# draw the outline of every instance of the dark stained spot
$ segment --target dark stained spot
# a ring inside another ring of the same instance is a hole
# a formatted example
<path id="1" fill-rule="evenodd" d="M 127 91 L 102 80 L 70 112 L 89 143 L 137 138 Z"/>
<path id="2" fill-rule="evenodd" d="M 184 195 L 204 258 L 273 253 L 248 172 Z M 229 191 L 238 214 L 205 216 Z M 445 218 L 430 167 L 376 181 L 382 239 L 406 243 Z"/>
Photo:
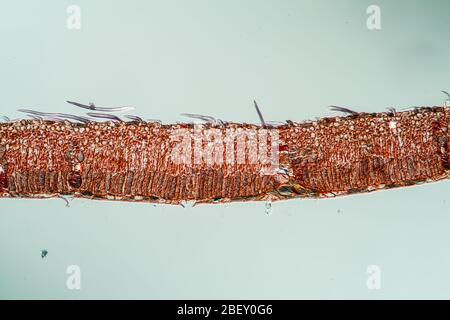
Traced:
<path id="1" fill-rule="evenodd" d="M 43 259 L 47 256 L 48 252 L 46 249 L 42 249 L 44 250 L 41 250 L 41 258 Z"/>
<path id="2" fill-rule="evenodd" d="M 280 145 L 279 147 L 279 151 L 282 152 L 289 151 L 289 149 L 288 145 Z"/>
<path id="3" fill-rule="evenodd" d="M 292 196 L 294 192 L 292 188 L 293 187 L 291 187 L 287 185 L 284 185 L 280 187 L 279 186 L 278 190 L 277 190 L 280 195 L 285 196 Z"/>
<path id="4" fill-rule="evenodd" d="M 68 181 L 69 185 L 73 188 L 79 188 L 81 187 L 82 181 L 81 174 L 78 172 L 71 172 L 68 177 Z"/>

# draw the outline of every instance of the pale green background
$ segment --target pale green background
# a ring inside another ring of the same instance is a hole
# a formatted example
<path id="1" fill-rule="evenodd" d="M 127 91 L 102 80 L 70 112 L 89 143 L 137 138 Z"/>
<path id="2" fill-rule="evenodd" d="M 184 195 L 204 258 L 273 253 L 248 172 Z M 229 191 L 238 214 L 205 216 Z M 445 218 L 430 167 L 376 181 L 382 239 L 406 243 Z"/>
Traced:
<path id="1" fill-rule="evenodd" d="M 306 120 L 331 114 L 326 107 L 331 104 L 348 106 L 360 111 L 383 111 L 388 106 L 440 105 L 445 97 L 439 90 L 450 90 L 449 1 L 248 1 L 31 1 L 2 1 L 0 9 L 0 56 L 1 114 L 15 118 L 20 116 L 16 109 L 23 107 L 59 112 L 77 112 L 63 101 L 69 99 L 109 106 L 128 105 L 136 107 L 136 114 L 169 122 L 184 121 L 180 113 L 187 112 L 212 115 L 222 119 L 246 122 L 259 122 L 251 101 L 257 99 L 267 120 Z M 0 199 L 0 298 L 109 298 L 288 298 L 450 298 L 450 211 L 448 207 L 449 181 L 439 183 L 329 200 L 299 200 L 273 204 L 272 215 L 266 216 L 264 203 L 240 203 L 189 208 L 100 201 L 74 200 L 67 209 L 62 200 L 34 200 Z M 366 27 L 366 6 L 376 3 L 381 7 L 382 31 L 369 31 Z M 73 264 L 80 265 L 82 273 L 82 289 L 74 292 L 66 288 L 66 267 Z M 81 7 L 81 30 L 67 30 L 66 9 L 72 3 Z M 373 264 L 381 267 L 381 291 L 368 291 L 366 267 Z M 45 259 L 40 258 L 40 249 L 50 251 Z"/>

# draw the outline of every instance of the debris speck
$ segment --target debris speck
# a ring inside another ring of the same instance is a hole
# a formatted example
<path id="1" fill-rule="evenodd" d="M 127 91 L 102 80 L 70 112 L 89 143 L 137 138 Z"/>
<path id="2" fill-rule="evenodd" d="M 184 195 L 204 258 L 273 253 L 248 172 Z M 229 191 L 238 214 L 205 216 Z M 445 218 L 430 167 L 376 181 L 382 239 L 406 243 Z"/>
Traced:
<path id="1" fill-rule="evenodd" d="M 272 202 L 273 201 L 269 200 L 265 203 L 265 214 L 268 216 L 272 214 Z"/>
<path id="2" fill-rule="evenodd" d="M 43 259 L 47 256 L 48 252 L 48 251 L 44 249 L 42 250 L 41 251 L 41 258 Z"/>

